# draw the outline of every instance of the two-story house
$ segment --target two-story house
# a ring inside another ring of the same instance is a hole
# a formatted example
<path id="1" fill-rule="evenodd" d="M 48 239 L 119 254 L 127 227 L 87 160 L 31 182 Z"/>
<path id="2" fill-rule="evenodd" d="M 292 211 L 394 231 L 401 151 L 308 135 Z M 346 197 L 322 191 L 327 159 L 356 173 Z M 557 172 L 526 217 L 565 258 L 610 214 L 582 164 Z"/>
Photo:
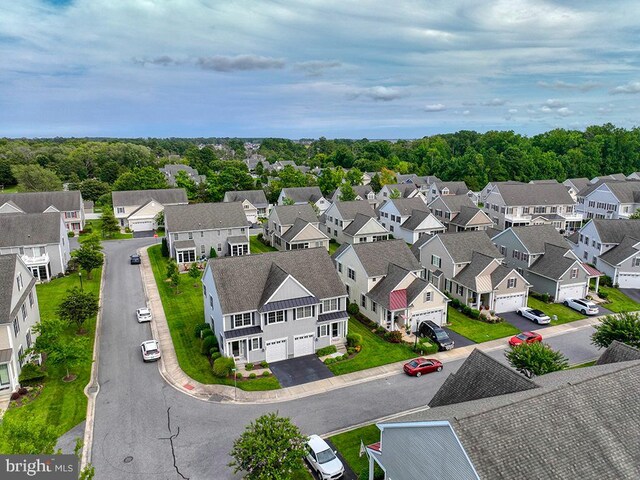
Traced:
<path id="1" fill-rule="evenodd" d="M 159 169 L 161 173 L 163 173 L 167 181 L 170 186 L 175 187 L 176 185 L 176 175 L 180 172 L 184 172 L 190 180 L 194 181 L 197 184 L 206 183 L 206 175 L 200 175 L 197 170 L 188 165 L 180 164 L 166 164 L 164 167 Z"/>
<path id="2" fill-rule="evenodd" d="M 401 225 L 405 223 L 415 210 L 420 210 L 426 212 L 430 211 L 422 199 L 417 197 L 411 198 L 407 198 L 387 199 L 379 208 L 378 213 L 381 224 L 394 236 L 399 233 Z"/>
<path id="3" fill-rule="evenodd" d="M 479 193 L 478 197 L 479 203 L 484 203 L 489 193 L 497 186 L 504 184 L 513 184 L 520 185 L 525 183 L 523 182 L 510 180 L 508 181 L 494 181 L 488 182 L 485 186 Z"/>
<path id="4" fill-rule="evenodd" d="M 469 196 L 465 194 L 459 195 L 445 195 L 437 197 L 427 206 L 438 221 L 442 223 L 446 230 L 450 232 L 455 232 L 477 230 L 486 230 L 493 227 L 493 222 L 487 215 L 475 205 Z"/>
<path id="5" fill-rule="evenodd" d="M 578 193 L 587 187 L 591 185 L 590 181 L 585 177 L 581 177 L 579 178 L 574 178 L 565 180 L 562 184 L 566 186 L 571 197 L 577 202 L 578 198 Z M 580 205 L 576 203 L 576 211 L 580 212 Z"/>
<path id="6" fill-rule="evenodd" d="M 241 257 L 212 259 L 208 263 L 202 279 L 203 286 L 205 321 L 211 325 L 217 337 L 222 355 L 233 358 L 240 363 L 266 361 L 270 363 L 311 354 L 318 349 L 332 344 L 343 343 L 348 331 L 347 299 L 345 289 L 326 250 L 318 248 L 286 252 L 273 252 Z"/>
<path id="7" fill-rule="evenodd" d="M 165 214 L 165 229 L 170 254 L 180 265 L 194 262 L 198 259 L 209 257 L 212 248 L 218 256 L 238 256 L 250 254 L 248 225 L 241 202 L 223 203 L 205 203 L 185 205 L 167 205 L 164 210 Z"/>
<path id="8" fill-rule="evenodd" d="M 435 199 L 441 196 L 459 195 L 463 195 L 467 196 L 469 192 L 469 189 L 464 181 L 453 181 L 447 182 L 437 181 L 431 185 L 428 191 L 427 202 L 430 203 Z"/>
<path id="9" fill-rule="evenodd" d="M 614 219 L 592 219 L 579 230 L 572 239 L 574 253 L 585 262 L 594 264 L 597 269 L 611 278 L 613 283 L 621 288 L 640 288 L 640 250 L 638 246 L 640 239 L 640 221 L 636 220 Z"/>
<path id="10" fill-rule="evenodd" d="M 585 219 L 593 218 L 600 219 L 625 219 L 630 217 L 640 206 L 640 181 L 632 180 L 621 181 L 607 180 L 601 180 L 579 192 L 577 201 L 580 210 L 583 214 Z"/>
<path id="11" fill-rule="evenodd" d="M 399 174 L 395 176 L 398 184 L 413 184 L 424 196 L 426 201 L 426 199 L 431 186 L 436 182 L 441 182 L 440 178 L 433 176 L 419 176 L 415 174 Z"/>
<path id="12" fill-rule="evenodd" d="M 318 186 L 313 186 L 311 187 L 302 187 L 284 188 L 282 189 L 277 201 L 277 205 L 286 205 L 292 202 L 292 204 L 297 205 L 311 204 L 315 206 L 321 215 L 328 208 L 330 204 L 324 197 Z"/>
<path id="13" fill-rule="evenodd" d="M 77 233 L 84 229 L 85 221 L 85 215 L 84 204 L 80 191 L 55 191 L 53 192 L 40 192 L 12 193 L 0 194 L 0 214 L 33 213 L 40 213 L 59 212 L 67 230 Z"/>
<path id="14" fill-rule="evenodd" d="M 496 227 L 503 230 L 512 226 L 519 226 L 543 224 L 551 224 L 557 229 L 563 231 L 574 231 L 580 227 L 583 216 L 575 211 L 575 203 L 564 185 L 557 183 L 518 184 L 506 183 L 501 183 L 496 185 L 487 195 L 484 203 L 483 210 L 493 221 Z"/>
<path id="15" fill-rule="evenodd" d="M 408 244 L 412 244 L 424 236 L 429 235 L 446 232 L 446 228 L 434 215 L 426 210 L 420 209 L 413 209 L 407 219 L 406 219 L 395 232 L 395 237 L 402 239 Z"/>
<path id="16" fill-rule="evenodd" d="M 43 213 L 8 215 L 0 215 L 0 255 L 18 254 L 33 276 L 39 281 L 44 282 L 49 281 L 52 277 L 65 273 L 70 257 L 69 241 L 64 223 L 58 213 L 53 212 L 49 213 Z"/>
<path id="17" fill-rule="evenodd" d="M 27 267 L 17 254 L 0 255 L 0 396 L 9 395 L 19 387 L 18 379 L 22 366 L 28 360 L 25 356 L 25 352 L 30 348 L 35 339 L 35 335 L 32 329 L 40 320 L 38 301 L 35 285 L 36 281 Z"/>
<path id="18" fill-rule="evenodd" d="M 533 225 L 521 227 L 511 227 L 491 239 L 504 258 L 507 265 L 517 269 L 531 285 L 533 291 L 542 294 L 547 294 L 556 302 L 560 303 L 569 298 L 583 298 L 587 295 L 592 272 L 571 250 L 569 244 L 561 234 L 551 225 Z"/>
<path id="19" fill-rule="evenodd" d="M 390 331 L 407 328 L 414 332 L 419 328 L 420 323 L 430 319 L 440 325 L 446 324 L 448 298 L 434 286 L 422 278 L 422 267 L 403 240 L 391 240 L 366 244 L 342 245 L 333 256 L 340 279 L 345 284 L 350 301 L 359 304 L 360 312 L 379 325 Z"/>
<path id="20" fill-rule="evenodd" d="M 408 182 L 410 183 L 394 184 L 390 184 L 384 185 L 376 195 L 376 199 L 377 205 L 381 205 L 386 201 L 394 197 L 399 198 L 420 198 L 426 205 L 426 197 L 414 183 Z"/>
<path id="21" fill-rule="evenodd" d="M 263 190 L 250 190 L 246 191 L 229 191 L 225 192 L 223 202 L 241 202 L 248 222 L 252 224 L 257 224 L 260 218 L 267 218 L 270 210 L 266 196 Z"/>
<path id="22" fill-rule="evenodd" d="M 503 258 L 486 233 L 481 231 L 469 231 L 456 233 L 439 234 L 432 237 L 424 237 L 413 245 L 412 251 L 426 271 L 426 279 L 455 298 L 476 309 L 484 309 L 500 313 L 513 311 L 527 304 L 529 284 L 515 269 L 502 265 Z"/>
<path id="23" fill-rule="evenodd" d="M 346 243 L 363 242 L 368 240 L 373 241 L 373 237 L 376 236 L 376 241 L 388 239 L 388 232 L 377 220 L 375 211 L 368 202 L 361 200 L 355 200 L 353 201 L 337 201 L 331 204 L 331 205 L 320 218 L 321 228 L 330 238 L 334 238 L 339 243 Z M 345 234 L 345 230 L 351 225 L 358 214 L 371 219 L 366 221 L 363 217 L 358 220 L 357 229 L 353 232 L 349 230 L 348 234 Z"/>
<path id="24" fill-rule="evenodd" d="M 320 228 L 318 218 L 312 206 L 305 203 L 297 205 L 279 205 L 272 208 L 265 229 L 264 237 L 268 239 L 270 244 L 279 250 L 295 250 L 321 247 L 329 250 L 329 238 Z"/>
<path id="25" fill-rule="evenodd" d="M 377 202 L 375 193 L 370 185 L 356 185 L 352 187 L 356 195 L 354 200 L 362 200 L 367 201 L 374 208 Z M 338 187 L 330 197 L 330 201 L 334 203 L 341 200 L 341 191 Z"/>
<path id="26" fill-rule="evenodd" d="M 182 188 L 176 189 L 137 190 L 129 191 L 116 191 L 112 192 L 112 203 L 115 217 L 123 228 L 129 227 L 133 232 L 138 232 L 155 230 L 158 226 L 156 219 L 157 215 L 164 210 L 165 206 L 172 205 L 183 205 L 188 204 L 186 191 Z"/>
<path id="27" fill-rule="evenodd" d="M 597 176 L 591 179 L 590 181 L 593 185 L 594 184 L 604 181 L 623 181 L 627 180 L 627 177 L 622 173 L 615 173 L 613 174 Z"/>

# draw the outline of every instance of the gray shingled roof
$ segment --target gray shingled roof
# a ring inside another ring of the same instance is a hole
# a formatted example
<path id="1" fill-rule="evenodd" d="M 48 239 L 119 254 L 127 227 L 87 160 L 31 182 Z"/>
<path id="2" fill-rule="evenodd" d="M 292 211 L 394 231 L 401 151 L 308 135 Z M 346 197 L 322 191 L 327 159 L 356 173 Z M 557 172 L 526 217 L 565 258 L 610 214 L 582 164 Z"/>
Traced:
<path id="1" fill-rule="evenodd" d="M 135 190 L 129 191 L 116 191 L 112 192 L 112 202 L 114 207 L 121 206 L 140 206 L 145 204 L 152 200 L 156 201 L 163 205 L 186 203 L 188 202 L 186 191 L 182 188 L 174 189 Z"/>
<path id="2" fill-rule="evenodd" d="M 374 286 L 366 295 L 378 304 L 387 309 L 390 309 L 390 293 L 395 290 L 398 285 L 405 277 L 411 273 L 410 271 L 392 263 L 389 263 L 388 268 L 387 275 Z M 411 303 L 419 293 L 427 287 L 428 283 L 424 280 L 416 277 L 407 289 L 407 304 Z"/>
<path id="3" fill-rule="evenodd" d="M 481 210 L 475 206 L 461 206 L 458 214 L 453 217 L 449 222 L 454 225 L 466 226 L 481 212 L 481 217 L 484 216 L 486 225 L 493 225 L 492 220 Z"/>
<path id="4" fill-rule="evenodd" d="M 418 189 L 414 183 L 409 183 L 407 184 L 389 184 L 385 185 L 389 190 L 390 193 L 394 190 L 398 190 L 401 194 L 401 198 L 406 198 Z"/>
<path id="5" fill-rule="evenodd" d="M 456 195 L 465 194 L 470 191 L 468 187 L 464 181 L 451 181 L 445 182 L 439 181 L 435 182 L 439 190 L 442 191 L 443 188 L 448 188 L 452 195 Z"/>
<path id="6" fill-rule="evenodd" d="M 532 180 L 528 183 L 533 184 L 555 184 L 560 183 L 555 179 L 540 179 L 538 180 Z"/>
<path id="7" fill-rule="evenodd" d="M 35 278 L 31 275 L 23 276 L 23 280 L 26 288 L 23 288 L 20 294 L 20 298 L 16 299 L 14 309 L 11 311 L 11 303 L 15 278 L 15 273 L 20 261 L 17 254 L 8 254 L 4 255 L 0 255 L 0 324 L 5 323 L 10 323 L 17 314 L 19 309 L 26 299 L 27 296 L 36 282 Z"/>
<path id="8" fill-rule="evenodd" d="M 473 252 L 477 252 L 493 258 L 504 258 L 493 244 L 490 238 L 483 231 L 469 231 L 463 232 L 440 234 L 436 235 L 442 242 L 445 247 L 456 263 L 466 263 L 471 262 L 472 258 Z"/>
<path id="9" fill-rule="evenodd" d="M 460 212 L 462 207 L 472 208 L 477 210 L 478 208 L 473 202 L 465 193 L 461 195 L 447 195 L 439 197 L 439 198 L 451 212 Z"/>
<path id="10" fill-rule="evenodd" d="M 167 231 L 172 233 L 179 232 L 205 230 L 221 228 L 231 228 L 246 227 L 248 223 L 241 203 L 237 202 L 229 203 L 220 202 L 216 203 L 205 203 L 185 205 L 169 205 L 164 207 L 165 217 L 165 226 Z"/>
<path id="11" fill-rule="evenodd" d="M 614 340 L 601 355 L 596 362 L 596 365 L 602 365 L 606 364 L 631 361 L 640 360 L 640 350 L 621 342 Z"/>
<path id="12" fill-rule="evenodd" d="M 636 180 L 616 180 L 600 179 L 599 181 L 586 187 L 577 194 L 581 197 L 585 197 L 594 191 L 602 185 L 606 185 L 619 200 L 622 203 L 637 203 L 640 199 L 640 181 Z"/>
<path id="13" fill-rule="evenodd" d="M 53 212 L 51 213 L 15 214 L 6 214 L 0 215 L 0 247 L 9 247 L 52 244 L 56 244 L 60 243 L 64 228 L 61 222 L 61 218 L 59 213 Z"/>
<path id="14" fill-rule="evenodd" d="M 567 179 L 567 181 L 572 183 L 576 190 L 579 192 L 590 185 L 590 182 L 588 178 L 582 177 L 577 178 Z"/>
<path id="15" fill-rule="evenodd" d="M 357 200 L 352 201 L 338 201 L 334 202 L 335 207 L 337 208 L 343 219 L 343 220 L 353 220 L 358 213 L 371 217 L 375 217 L 375 211 L 367 201 Z"/>
<path id="16" fill-rule="evenodd" d="M 533 389 L 538 387 L 535 383 L 507 366 L 499 362 L 480 350 L 474 349 L 457 371 L 449 375 L 429 403 L 431 408 L 486 398 L 516 392 Z"/>
<path id="17" fill-rule="evenodd" d="M 281 225 L 293 225 L 296 219 L 299 218 L 311 223 L 317 223 L 318 221 L 315 211 L 311 205 L 307 204 L 302 204 L 300 205 L 279 205 L 274 207 L 272 211 L 276 213 Z"/>
<path id="18" fill-rule="evenodd" d="M 257 310 L 261 305 L 263 293 L 274 280 L 272 265 L 291 275 L 316 297 L 321 299 L 346 295 L 346 291 L 326 250 L 322 248 L 311 248 L 309 249 L 265 253 L 257 255 L 218 258 L 209 260 L 208 266 L 211 270 L 224 314 L 236 312 Z M 279 280 L 286 278 L 280 275 Z"/>
<path id="19" fill-rule="evenodd" d="M 377 220 L 370 216 L 358 213 L 353 220 L 345 229 L 344 227 L 343 233 L 347 235 L 352 236 L 356 235 L 360 229 L 368 223 L 373 218 L 377 223 Z M 387 233 L 386 229 L 380 225 L 380 233 Z"/>
<path id="20" fill-rule="evenodd" d="M 616 266 L 630 257 L 638 254 L 638 249 L 633 246 L 639 244 L 640 239 L 629 236 L 625 236 L 619 244 L 598 257 L 602 260 L 611 265 Z"/>
<path id="21" fill-rule="evenodd" d="M 407 230 L 413 231 L 428 217 L 432 214 L 427 209 L 423 210 L 415 210 L 415 209 L 411 211 L 410 217 L 400 226 Z"/>
<path id="22" fill-rule="evenodd" d="M 512 184 L 507 183 L 499 184 L 497 188 L 507 206 L 553 205 L 573 205 L 575 202 L 569 194 L 565 186 L 557 183 L 553 184 Z"/>
<path id="23" fill-rule="evenodd" d="M 14 193 L 8 193 L 0 194 L 0 206 L 7 202 L 12 202 L 26 213 L 42 213 L 48 208 L 53 205 L 58 211 L 73 211 L 80 210 L 82 202 L 80 191 L 55 191 L 53 192 L 36 192 Z"/>
<path id="24" fill-rule="evenodd" d="M 559 279 L 569 268 L 577 262 L 582 263 L 571 255 L 565 256 L 570 250 L 568 246 L 560 246 L 549 244 L 545 244 L 544 249 L 544 254 L 539 258 L 530 266 L 529 271 L 555 280 Z"/>
<path id="25" fill-rule="evenodd" d="M 407 270 L 413 271 L 422 269 L 421 265 L 416 259 L 407 245 L 403 240 L 389 240 L 377 242 L 365 243 L 342 246 L 331 257 L 335 259 L 342 251 L 348 247 L 352 247 L 359 259 L 365 271 L 369 277 L 374 277 L 386 275 L 388 270 L 388 265 L 391 262 Z"/>
<path id="26" fill-rule="evenodd" d="M 246 191 L 228 191 L 225 193 L 224 200 L 226 202 L 242 202 L 247 199 L 251 204 L 258 208 L 268 207 L 269 203 L 263 190 L 248 190 Z"/>
<path id="27" fill-rule="evenodd" d="M 283 188 L 284 195 L 297 203 L 304 202 L 316 202 L 323 197 L 319 187 L 315 186 L 310 187 L 301 187 Z"/>
<path id="28" fill-rule="evenodd" d="M 515 227 L 510 227 L 513 232 L 531 254 L 539 254 L 544 252 L 545 244 L 551 244 L 568 249 L 569 247 L 563 236 L 552 226 L 552 225 L 545 224 L 541 225 L 535 225 Z"/>
<path id="29" fill-rule="evenodd" d="M 283 234 L 281 238 L 286 242 L 290 242 L 306 227 L 311 223 L 301 218 L 296 218 L 292 226 Z M 324 240 L 328 238 L 325 234 L 316 227 L 319 233 L 318 236 L 318 240 Z"/>
<path id="30" fill-rule="evenodd" d="M 625 236 L 640 238 L 640 221 L 636 220 L 616 219 L 593 219 L 592 221 L 597 231 L 602 243 L 609 244 L 620 243 Z"/>
<path id="31" fill-rule="evenodd" d="M 393 204 L 402 216 L 411 215 L 413 210 L 421 210 L 426 212 L 430 211 L 422 199 L 418 197 L 411 198 L 406 198 L 392 199 L 386 200 Z"/>
<path id="32" fill-rule="evenodd" d="M 471 262 L 458 273 L 453 279 L 453 281 L 475 292 L 482 293 L 487 293 L 476 281 L 479 274 L 489 266 L 495 259 L 494 257 L 485 255 L 478 252 L 473 252 Z M 486 285 L 485 288 L 492 289 L 498 282 L 493 282 L 493 274 L 490 277 L 492 281 L 491 285 Z M 510 268 L 506 270 L 510 272 Z"/>

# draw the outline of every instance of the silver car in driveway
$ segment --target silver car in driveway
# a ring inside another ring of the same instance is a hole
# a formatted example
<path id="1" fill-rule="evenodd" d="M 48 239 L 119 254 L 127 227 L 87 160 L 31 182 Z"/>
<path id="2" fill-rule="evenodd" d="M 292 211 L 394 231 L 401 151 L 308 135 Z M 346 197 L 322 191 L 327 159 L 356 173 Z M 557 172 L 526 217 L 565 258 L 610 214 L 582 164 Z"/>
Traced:
<path id="1" fill-rule="evenodd" d="M 585 315 L 596 315 L 599 313 L 599 309 L 597 305 L 593 302 L 589 300 L 585 299 L 577 299 L 569 298 L 564 300 L 564 305 L 575 310 L 580 312 Z"/>
<path id="2" fill-rule="evenodd" d="M 308 452 L 306 458 L 312 469 L 321 480 L 333 480 L 343 477 L 345 469 L 342 463 L 335 453 L 325 441 L 317 435 L 311 435 L 308 440 L 307 447 Z"/>
<path id="3" fill-rule="evenodd" d="M 141 350 L 143 359 L 144 362 L 153 361 L 160 359 L 161 355 L 159 348 L 159 343 L 155 340 L 147 340 L 140 345 Z"/>
<path id="4" fill-rule="evenodd" d="M 138 323 L 149 322 L 152 320 L 151 310 L 147 307 L 142 307 L 144 308 L 138 308 L 136 311 L 136 315 Z"/>

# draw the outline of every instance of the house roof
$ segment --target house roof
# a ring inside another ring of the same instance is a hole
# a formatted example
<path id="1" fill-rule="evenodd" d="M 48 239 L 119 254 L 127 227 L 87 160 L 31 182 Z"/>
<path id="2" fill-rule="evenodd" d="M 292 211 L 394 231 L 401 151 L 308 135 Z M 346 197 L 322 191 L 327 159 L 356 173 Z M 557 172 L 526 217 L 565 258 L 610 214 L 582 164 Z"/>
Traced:
<path id="1" fill-rule="evenodd" d="M 596 365 L 602 365 L 612 363 L 640 360 L 640 350 L 621 342 L 614 340 L 601 355 L 596 362 Z"/>
<path id="2" fill-rule="evenodd" d="M 496 186 L 506 205 L 511 206 L 548 205 L 561 205 L 574 204 L 575 202 L 569 194 L 565 186 L 558 183 L 549 184 L 545 183 L 541 184 L 521 184 L 503 183 Z"/>
<path id="3" fill-rule="evenodd" d="M 447 188 L 451 193 L 451 195 L 456 195 L 465 194 L 470 191 L 468 187 L 464 181 L 450 181 L 446 182 L 438 181 L 437 180 L 436 185 L 441 192 L 443 188 Z"/>
<path id="4" fill-rule="evenodd" d="M 308 202 L 310 201 L 315 203 L 316 202 L 323 197 L 320 188 L 316 186 L 309 187 L 301 187 L 283 188 L 282 191 L 286 197 L 292 200 L 297 203 Z"/>
<path id="5" fill-rule="evenodd" d="M 540 179 L 538 180 L 532 180 L 528 183 L 533 184 L 555 184 L 560 183 L 555 179 Z"/>
<path id="6" fill-rule="evenodd" d="M 512 231 L 531 254 L 542 254 L 545 250 L 545 244 L 552 244 L 566 249 L 570 248 L 562 235 L 551 224 L 543 224 L 541 225 L 536 225 L 513 227 L 509 227 Z"/>
<path id="7" fill-rule="evenodd" d="M 230 313 L 257 310 L 270 295 L 263 297 L 263 293 L 273 292 L 273 285 L 279 286 L 286 277 L 284 274 L 289 274 L 293 277 L 318 299 L 342 296 L 346 295 L 346 291 L 326 250 L 322 248 L 307 249 L 265 253 L 258 255 L 223 257 L 208 260 L 208 268 L 212 273 L 223 313 Z M 274 274 L 280 270 L 284 273 Z"/>
<path id="8" fill-rule="evenodd" d="M 0 206 L 7 202 L 11 202 L 26 213 L 41 213 L 51 206 L 62 212 L 65 211 L 75 211 L 81 209 L 82 201 L 81 195 L 79 191 L 54 191 L 52 192 L 38 192 L 8 193 L 0 194 Z"/>
<path id="9" fill-rule="evenodd" d="M 146 204 L 151 201 L 154 200 L 163 205 L 178 204 L 184 204 L 188 203 L 186 191 L 182 188 L 174 189 L 133 190 L 129 191 L 116 191 L 112 192 L 112 202 L 114 207 L 123 206 L 138 206 Z"/>
<path id="10" fill-rule="evenodd" d="M 419 294 L 428 286 L 428 282 L 416 276 L 407 288 L 402 289 L 401 294 L 404 305 L 402 308 L 392 304 L 393 297 L 392 292 L 396 291 L 398 285 L 406 276 L 411 274 L 411 271 L 389 262 L 386 276 L 375 285 L 366 295 L 378 304 L 387 309 L 392 310 L 403 308 L 412 303 Z"/>
<path id="11" fill-rule="evenodd" d="M 639 249 L 634 246 L 639 243 L 640 239 L 626 235 L 619 244 L 598 257 L 612 266 L 616 266 L 630 257 L 639 253 Z"/>
<path id="12" fill-rule="evenodd" d="M 342 246 L 335 252 L 332 258 L 336 258 L 347 248 L 351 247 L 354 251 L 359 259 L 368 277 L 375 277 L 387 275 L 389 263 L 392 262 L 396 265 L 410 271 L 422 270 L 421 266 L 407 245 L 402 239 L 376 242 L 371 242 Z"/>
<path id="13" fill-rule="evenodd" d="M 383 188 L 386 186 L 390 193 L 394 190 L 398 190 L 401 194 L 401 198 L 408 198 L 411 194 L 417 190 L 416 184 L 410 183 L 406 184 L 402 183 L 400 184 L 388 184 L 383 186 Z"/>
<path id="14" fill-rule="evenodd" d="M 466 207 L 478 210 L 477 206 L 473 202 L 466 193 L 459 195 L 447 195 L 439 197 L 439 201 L 440 199 L 451 212 L 460 212 L 462 207 Z"/>
<path id="15" fill-rule="evenodd" d="M 473 252 L 471 262 L 458 273 L 452 280 L 478 293 L 484 293 L 489 292 L 512 270 L 505 267 L 508 272 L 502 272 L 502 277 L 498 276 L 494 279 L 493 273 L 500 268 L 498 267 L 490 273 L 480 275 L 495 259 L 495 257 L 485 255 L 478 252 Z"/>
<path id="16" fill-rule="evenodd" d="M 195 241 L 192 239 L 190 240 L 186 239 L 188 240 L 183 240 L 176 241 L 172 244 L 176 250 L 191 249 L 195 249 L 196 247 Z"/>
<path id="17" fill-rule="evenodd" d="M 429 216 L 433 216 L 433 220 L 440 224 L 441 228 L 445 227 L 427 210 L 415 210 L 415 209 L 411 211 L 410 216 L 404 223 L 402 223 L 401 227 L 407 230 L 413 231 L 421 225 L 423 221 L 429 217 Z"/>
<path id="18" fill-rule="evenodd" d="M 589 179 L 584 177 L 579 177 L 581 178 L 577 178 L 567 179 L 564 183 L 569 182 L 574 186 L 577 191 L 578 192 L 579 192 L 585 188 L 590 185 L 590 183 Z"/>
<path id="19" fill-rule="evenodd" d="M 411 215 L 413 210 L 422 210 L 427 212 L 430 211 L 422 199 L 418 197 L 414 197 L 412 198 L 406 198 L 392 199 L 386 200 L 395 206 L 401 216 Z"/>
<path id="20" fill-rule="evenodd" d="M 367 201 L 357 200 L 352 201 L 338 201 L 334 202 L 335 206 L 344 220 L 353 220 L 358 213 L 371 217 L 375 217 L 375 211 Z"/>
<path id="21" fill-rule="evenodd" d="M 355 217 L 343 231 L 343 233 L 347 235 L 352 236 L 356 235 L 360 230 L 363 227 L 369 222 L 373 220 L 374 222 L 378 223 L 376 219 L 373 217 L 359 213 L 357 213 Z M 380 233 L 387 233 L 386 229 L 379 224 L 380 229 Z"/>
<path id="22" fill-rule="evenodd" d="M 7 254 L 5 255 L 0 255 L 0 324 L 5 323 L 10 323 L 17 314 L 18 310 L 31 289 L 36 282 L 35 278 L 31 275 L 23 276 L 23 280 L 25 283 L 25 288 L 19 293 L 20 297 L 13 302 L 15 305 L 13 310 L 11 309 L 13 290 L 18 263 L 22 263 L 17 254 Z"/>
<path id="23" fill-rule="evenodd" d="M 492 220 L 481 210 L 475 206 L 461 206 L 458 214 L 451 219 L 450 223 L 454 225 L 467 226 L 479 213 L 484 216 L 486 221 L 485 224 L 489 225 L 493 225 Z"/>
<path id="24" fill-rule="evenodd" d="M 242 202 L 245 200 L 247 200 L 253 205 L 257 208 L 267 207 L 269 204 L 267 200 L 266 196 L 263 190 L 247 190 L 245 191 L 228 191 L 225 193 L 224 200 L 226 202 Z"/>
<path id="25" fill-rule="evenodd" d="M 595 183 L 588 186 L 579 192 L 579 196 L 585 197 L 603 185 L 605 185 L 618 199 L 622 203 L 640 203 L 640 181 L 636 180 L 616 180 L 600 179 Z"/>
<path id="26" fill-rule="evenodd" d="M 165 221 L 165 227 L 168 232 L 178 232 L 204 230 L 223 228 L 231 228 L 246 227 L 248 223 L 241 203 L 237 202 L 220 202 L 216 203 L 206 203 L 183 205 L 169 205 L 164 207 Z"/>
<path id="27" fill-rule="evenodd" d="M 591 221 L 596 229 L 602 243 L 609 244 L 620 243 L 625 236 L 640 238 L 640 222 L 636 220 L 618 219 L 593 219 Z"/>
<path id="28" fill-rule="evenodd" d="M 278 205 L 273 208 L 271 212 L 275 212 L 281 225 L 293 225 L 298 217 L 310 223 L 317 223 L 318 221 L 315 211 L 311 205 L 307 204 L 302 204 L 300 205 Z"/>
<path id="29" fill-rule="evenodd" d="M 436 234 L 441 241 L 453 259 L 455 263 L 467 263 L 471 262 L 474 251 L 493 258 L 504 258 L 494 245 L 489 237 L 483 231 L 467 231 L 454 233 Z"/>
<path id="30" fill-rule="evenodd" d="M 60 214 L 56 212 L 49 213 L 15 214 L 6 214 L 0 215 L 0 247 L 9 247 L 52 244 L 57 244 L 61 242 L 61 235 L 63 234 Z"/>
<path id="31" fill-rule="evenodd" d="M 364 200 L 366 200 L 367 195 L 374 191 L 370 185 L 354 185 L 352 187 L 355 193 L 360 196 Z M 330 196 L 333 202 L 338 201 L 341 193 L 340 188 L 337 188 Z"/>
<path id="32" fill-rule="evenodd" d="M 310 224 L 318 231 L 318 239 L 322 239 L 324 240 L 328 238 L 327 236 L 310 222 L 301 218 L 296 218 L 292 226 L 283 234 L 281 238 L 286 242 L 292 242 L 297 235 Z"/>
<path id="33" fill-rule="evenodd" d="M 544 244 L 544 254 L 540 257 L 529 267 L 529 271 L 551 279 L 557 280 L 570 268 L 577 262 L 581 264 L 572 254 L 566 255 L 571 252 L 569 246 L 561 246 L 550 244 Z"/>

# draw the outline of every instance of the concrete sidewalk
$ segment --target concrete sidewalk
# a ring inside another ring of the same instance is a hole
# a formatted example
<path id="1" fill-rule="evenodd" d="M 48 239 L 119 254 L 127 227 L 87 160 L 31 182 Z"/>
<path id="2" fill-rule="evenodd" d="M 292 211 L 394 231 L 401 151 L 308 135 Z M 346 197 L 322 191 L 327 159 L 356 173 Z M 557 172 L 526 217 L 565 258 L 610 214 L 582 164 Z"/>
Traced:
<path id="1" fill-rule="evenodd" d="M 151 327 L 154 338 L 159 341 L 162 353 L 162 357 L 158 364 L 160 372 L 165 381 L 176 389 L 195 398 L 207 401 L 252 403 L 273 403 L 293 400 L 391 376 L 402 373 L 402 366 L 407 361 L 402 361 L 292 387 L 266 391 L 246 391 L 223 385 L 202 384 L 187 376 L 179 366 L 159 293 L 153 275 L 146 248 L 139 250 L 142 260 L 141 271 L 148 304 L 153 316 Z M 429 356 L 445 362 L 464 359 L 476 348 L 486 352 L 506 347 L 506 338 L 454 349 L 450 351 L 437 353 Z M 592 317 L 557 326 L 545 328 L 543 333 L 545 338 L 561 335 L 567 332 L 590 327 L 598 323 L 599 317 Z"/>

